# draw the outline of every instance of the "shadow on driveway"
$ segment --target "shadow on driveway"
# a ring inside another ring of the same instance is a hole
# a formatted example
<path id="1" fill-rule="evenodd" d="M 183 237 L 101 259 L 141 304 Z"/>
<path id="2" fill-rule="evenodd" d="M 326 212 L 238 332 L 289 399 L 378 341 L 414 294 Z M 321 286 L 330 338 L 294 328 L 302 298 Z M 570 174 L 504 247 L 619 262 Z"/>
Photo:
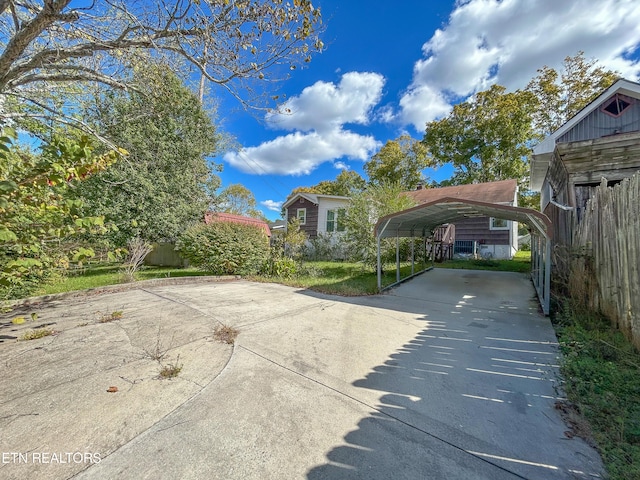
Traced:
<path id="1" fill-rule="evenodd" d="M 559 479 L 598 478 L 604 474 L 598 454 L 579 438 L 570 439 L 554 404 L 563 397 L 558 391 L 558 353 L 555 335 L 548 319 L 538 315 L 532 287 L 525 275 L 499 272 L 436 270 L 424 274 L 383 296 L 367 298 L 364 303 L 385 304 L 387 308 L 424 313 L 425 328 L 414 338 L 363 378 L 353 382 L 354 387 L 381 392 L 374 413 L 364 418 L 344 436 L 344 442 L 327 453 L 327 463 L 311 469 L 306 477 L 311 480 L 348 478 L 511 479 Z"/>

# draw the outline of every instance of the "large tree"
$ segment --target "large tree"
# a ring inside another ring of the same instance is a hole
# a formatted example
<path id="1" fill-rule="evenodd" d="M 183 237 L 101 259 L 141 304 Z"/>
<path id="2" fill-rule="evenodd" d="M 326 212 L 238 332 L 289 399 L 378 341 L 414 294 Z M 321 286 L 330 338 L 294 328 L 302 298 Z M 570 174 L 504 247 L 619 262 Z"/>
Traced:
<path id="1" fill-rule="evenodd" d="M 311 193 L 327 195 L 346 196 L 350 196 L 363 190 L 366 186 L 366 182 L 357 172 L 349 170 L 344 170 L 333 180 L 324 180 L 315 185 L 309 187 L 305 186 L 295 188 L 291 193 L 288 198 L 297 193 Z"/>
<path id="2" fill-rule="evenodd" d="M 534 106 L 534 99 L 532 93 L 525 91 L 507 92 L 504 86 L 494 85 L 489 90 L 480 92 L 468 100 L 454 106 L 452 112 L 445 118 L 428 123 L 423 141 L 435 161 L 440 165 L 451 163 L 455 169 L 450 184 L 462 184 L 516 178 L 524 188 L 528 173 L 528 158 L 531 140 L 534 136 L 531 117 Z"/>
<path id="3" fill-rule="evenodd" d="M 87 213 L 105 216 L 107 222 L 117 225 L 118 231 L 111 235 L 116 245 L 125 245 L 128 239 L 139 236 L 150 241 L 165 239 L 173 240 L 190 224 L 202 219 L 213 200 L 214 192 L 219 186 L 219 179 L 213 171 L 219 167 L 210 163 L 206 158 L 218 151 L 221 139 L 208 113 L 204 111 L 197 97 L 166 67 L 155 65 L 137 67 L 134 77 L 126 81 L 136 87 L 128 92 L 109 89 L 95 99 L 94 105 L 87 106 L 86 115 L 94 129 L 126 150 L 129 154 L 105 171 L 92 177 L 78 187 L 79 196 L 85 200 Z"/>
<path id="4" fill-rule="evenodd" d="M 575 115 L 605 89 L 615 82 L 620 73 L 603 68 L 595 59 L 587 60 L 584 56 L 584 52 L 580 51 L 573 57 L 567 56 L 564 61 L 560 72 L 547 66 L 538 69 L 538 75 L 531 80 L 525 89 L 534 95 L 533 126 L 536 133 L 541 136 L 546 136 L 554 131 Z"/>
<path id="5" fill-rule="evenodd" d="M 256 218 L 265 220 L 265 218 L 261 211 L 257 209 L 257 202 L 252 192 L 242 184 L 231 184 L 223 189 L 218 196 L 219 200 L 214 210 L 228 213 Z"/>
<path id="6" fill-rule="evenodd" d="M 68 115 L 68 106 L 46 100 L 52 90 L 59 91 L 68 86 L 75 87 L 81 82 L 99 83 L 122 89 L 130 88 L 129 66 L 152 60 L 173 65 L 175 71 L 191 76 L 195 73 L 213 84 L 223 87 L 245 105 L 256 106 L 256 86 L 283 77 L 299 63 L 309 61 L 311 53 L 322 49 L 322 43 L 316 36 L 321 20 L 320 11 L 307 0 L 284 2 L 280 0 L 250 0 L 236 1 L 218 0 L 140 1 L 108 0 L 96 2 L 73 2 L 69 0 L 16 1 L 1 0 L 0 6 L 0 112 L 5 102 L 4 116 L 9 115 L 7 98 L 18 99 L 13 105 L 31 105 L 36 110 L 11 112 L 12 115 L 46 116 L 82 124 L 79 120 Z M 193 68 L 180 72 L 185 62 Z"/>
<path id="7" fill-rule="evenodd" d="M 419 184 L 427 181 L 422 172 L 431 164 L 431 160 L 427 155 L 425 144 L 405 134 L 394 140 L 390 140 L 363 166 L 372 184 L 379 184 L 384 182 L 397 183 L 404 186 L 405 190 L 412 190 Z"/>
<path id="8" fill-rule="evenodd" d="M 602 67 L 594 60 L 586 60 L 582 51 L 574 56 L 566 57 L 560 72 L 546 66 L 539 70 L 537 76 L 530 81 L 526 89 L 508 93 L 503 86 L 494 85 L 488 90 L 479 92 L 466 101 L 455 106 L 447 117 L 428 123 L 423 141 L 438 164 L 451 163 L 454 167 L 454 176 L 446 183 L 453 184 L 490 181 L 512 178 L 518 179 L 522 193 L 528 189 L 528 158 L 533 145 L 567 121 L 616 80 L 617 74 Z"/>

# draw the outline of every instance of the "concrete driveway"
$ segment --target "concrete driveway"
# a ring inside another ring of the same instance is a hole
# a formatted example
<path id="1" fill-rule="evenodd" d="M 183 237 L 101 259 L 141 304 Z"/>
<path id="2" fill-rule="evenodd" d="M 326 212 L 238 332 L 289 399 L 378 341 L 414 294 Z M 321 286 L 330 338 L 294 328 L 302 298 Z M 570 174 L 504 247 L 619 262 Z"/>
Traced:
<path id="1" fill-rule="evenodd" d="M 60 334 L 33 341 L 13 340 L 30 322 L 16 327 L 6 315 L 0 323 L 0 454 L 0 478 L 255 479 L 551 479 L 598 478 L 604 473 L 597 453 L 579 438 L 571 437 L 553 404 L 563 396 L 557 389 L 557 346 L 549 320 L 539 315 L 533 289 L 525 274 L 434 269 L 382 295 L 349 298 L 329 296 L 278 285 L 242 281 L 167 285 L 139 284 L 127 291 L 63 299 L 22 309 L 23 316 L 37 310 L 39 323 L 50 323 Z M 213 327 L 221 322 L 241 330 L 234 347 L 213 341 Z M 182 364 L 181 374 L 170 380 L 157 379 L 160 364 Z M 100 323 L 100 314 L 122 310 L 122 320 Z M 162 360 L 154 360 L 153 352 L 165 352 Z M 109 386 L 119 387 L 117 393 L 107 393 Z"/>

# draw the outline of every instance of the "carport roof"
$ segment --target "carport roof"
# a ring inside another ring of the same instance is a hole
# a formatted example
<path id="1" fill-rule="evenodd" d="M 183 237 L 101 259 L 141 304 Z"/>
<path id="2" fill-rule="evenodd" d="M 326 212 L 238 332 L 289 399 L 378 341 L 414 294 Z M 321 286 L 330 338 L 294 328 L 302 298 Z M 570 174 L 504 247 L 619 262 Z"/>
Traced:
<path id="1" fill-rule="evenodd" d="M 531 209 L 450 197 L 446 197 L 398 212 L 380 218 L 375 227 L 374 232 L 376 236 L 382 238 L 392 237 L 427 236 L 437 226 L 464 218 L 472 217 L 487 216 L 520 222 L 525 224 L 535 232 L 547 238 L 551 238 L 551 223 L 548 217 L 540 212 Z"/>

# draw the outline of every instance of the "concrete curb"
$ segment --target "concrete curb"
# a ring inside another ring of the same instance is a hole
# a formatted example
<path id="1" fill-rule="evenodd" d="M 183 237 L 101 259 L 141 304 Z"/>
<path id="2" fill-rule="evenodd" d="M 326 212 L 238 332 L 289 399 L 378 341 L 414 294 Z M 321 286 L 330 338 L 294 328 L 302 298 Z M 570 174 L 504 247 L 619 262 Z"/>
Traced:
<path id="1" fill-rule="evenodd" d="M 115 293 L 147 287 L 189 284 L 202 284 L 220 282 L 227 282 L 241 280 L 242 276 L 227 275 L 225 276 L 192 276 L 172 278 L 159 278 L 99 287 L 88 289 L 24 298 L 24 299 L 11 300 L 3 302 L 2 307 L 10 309 L 25 307 L 47 303 L 55 301 L 99 295 L 107 293 Z"/>

